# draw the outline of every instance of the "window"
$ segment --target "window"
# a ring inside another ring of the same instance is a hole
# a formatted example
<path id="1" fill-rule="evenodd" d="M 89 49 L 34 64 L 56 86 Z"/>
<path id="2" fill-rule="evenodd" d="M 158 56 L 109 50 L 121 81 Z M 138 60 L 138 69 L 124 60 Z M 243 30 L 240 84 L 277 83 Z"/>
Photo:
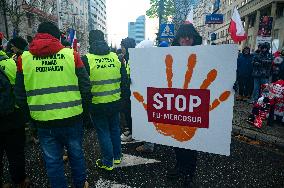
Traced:
<path id="1" fill-rule="evenodd" d="M 284 4 L 277 4 L 276 13 L 276 18 L 279 18 L 284 16 Z"/>

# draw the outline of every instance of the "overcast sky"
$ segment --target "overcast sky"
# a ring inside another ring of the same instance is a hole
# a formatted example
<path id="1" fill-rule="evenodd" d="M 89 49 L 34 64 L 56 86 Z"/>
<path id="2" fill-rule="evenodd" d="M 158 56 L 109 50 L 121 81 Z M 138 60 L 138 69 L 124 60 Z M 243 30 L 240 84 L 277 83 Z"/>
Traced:
<path id="1" fill-rule="evenodd" d="M 135 21 L 138 16 L 142 15 L 146 15 L 146 10 L 150 8 L 150 0 L 106 0 L 107 12 L 107 21 L 108 35 L 109 45 L 112 41 L 112 44 L 117 46 L 119 48 L 121 39 L 126 38 L 128 34 L 128 22 Z M 158 22 L 157 19 L 152 19 L 146 18 L 146 39 L 148 39 L 153 40 L 155 37 L 155 33 L 158 26 Z"/>

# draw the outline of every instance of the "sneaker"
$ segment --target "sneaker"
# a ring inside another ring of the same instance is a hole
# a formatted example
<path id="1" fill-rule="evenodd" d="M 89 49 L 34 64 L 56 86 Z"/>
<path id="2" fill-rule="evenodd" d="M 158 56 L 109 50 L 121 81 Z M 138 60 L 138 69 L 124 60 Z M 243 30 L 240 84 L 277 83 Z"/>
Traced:
<path id="1" fill-rule="evenodd" d="M 113 163 L 116 165 L 119 165 L 122 161 L 122 155 L 120 159 L 114 159 Z"/>
<path id="2" fill-rule="evenodd" d="M 132 137 L 132 133 L 131 135 L 130 131 L 125 131 L 121 136 L 121 141 L 124 142 L 129 142 L 133 140 Z"/>
<path id="3" fill-rule="evenodd" d="M 109 171 L 113 170 L 113 166 L 107 166 L 103 164 L 101 159 L 98 159 L 96 162 L 96 164 L 99 168 L 104 169 Z"/>
<path id="4" fill-rule="evenodd" d="M 136 151 L 139 152 L 146 153 L 150 153 L 154 151 L 148 148 L 145 148 L 144 145 L 142 145 L 137 147 L 136 146 Z"/>

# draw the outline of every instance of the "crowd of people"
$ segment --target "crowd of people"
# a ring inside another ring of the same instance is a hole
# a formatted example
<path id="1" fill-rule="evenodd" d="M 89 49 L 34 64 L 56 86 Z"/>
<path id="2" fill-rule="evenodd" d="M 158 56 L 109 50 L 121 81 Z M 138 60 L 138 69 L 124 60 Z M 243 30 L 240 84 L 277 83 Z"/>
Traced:
<path id="1" fill-rule="evenodd" d="M 57 26 L 49 22 L 43 22 L 38 27 L 37 34 L 28 42 L 19 36 L 11 39 L 5 47 L 1 46 L 0 53 L 0 96 L 0 120 L 1 124 L 0 131 L 0 185 L 6 188 L 11 187 L 28 188 L 32 183 L 25 171 L 25 126 L 29 125 L 34 131 L 33 136 L 37 135 L 40 145 L 49 181 L 52 188 L 59 188 L 68 187 L 64 171 L 64 160 L 67 156 L 70 163 L 74 188 L 88 188 L 85 159 L 82 145 L 83 131 L 84 127 L 93 126 L 95 127 L 102 158 L 96 160 L 96 166 L 103 170 L 112 171 L 115 165 L 120 164 L 123 159 L 121 145 L 121 141 L 132 141 L 132 127 L 130 94 L 131 74 L 128 48 L 136 48 L 135 40 L 127 37 L 121 41 L 121 50 L 117 53 L 111 51 L 105 40 L 103 32 L 99 30 L 92 30 L 89 34 L 89 52 L 82 56 L 70 47 L 70 43 L 65 40 L 61 40 L 61 35 Z M 176 180 L 180 179 L 185 187 L 191 187 L 197 163 L 197 152 L 189 149 L 174 148 L 176 156 L 176 165 L 166 173 L 169 180 Z M 185 24 L 180 26 L 172 45 L 177 46 L 189 46 L 200 45 L 202 40 L 192 24 Z M 5 152 L 9 163 L 9 170 L 12 182 L 7 184 L 3 185 L 3 157 Z M 140 152 L 152 152 L 155 146 L 150 143 L 145 143 L 135 149 Z M 153 46 L 153 42 L 145 41 L 136 47 L 144 48 Z M 169 47 L 169 42 L 163 41 L 158 46 L 163 47 Z M 121 119 L 124 119 L 124 125 L 121 129 Z"/>
<path id="2" fill-rule="evenodd" d="M 72 173 L 73 185 L 77 188 L 85 188 L 89 187 L 82 143 L 84 127 L 95 127 L 102 158 L 96 160 L 96 166 L 103 170 L 110 171 L 123 160 L 121 142 L 127 142 L 132 140 L 132 127 L 130 93 L 131 75 L 129 53 L 130 48 L 145 48 L 155 46 L 152 41 L 144 41 L 136 45 L 135 40 L 127 37 L 121 41 L 121 47 L 119 51 L 112 52 L 104 38 L 104 33 L 99 30 L 92 30 L 89 34 L 89 52 L 82 56 L 71 48 L 69 42 L 61 39 L 61 35 L 57 26 L 49 22 L 43 22 L 39 26 L 34 38 L 27 41 L 20 37 L 13 37 L 5 47 L 1 46 L 0 53 L 0 125 L 0 185 L 6 188 L 11 187 L 29 187 L 32 183 L 25 171 L 25 126 L 29 125 L 33 131 L 33 135 L 38 137 L 51 188 L 68 187 L 64 172 L 64 159 L 68 158 Z M 236 99 L 254 104 L 249 121 L 254 124 L 259 122 L 259 117 L 264 118 L 262 111 L 270 118 L 270 123 L 279 118 L 284 123 L 284 92 L 284 49 L 272 55 L 269 44 L 264 43 L 251 55 L 250 48 L 245 47 L 238 57 L 237 64 L 237 89 L 239 94 Z M 176 159 L 176 165 L 167 171 L 167 177 L 171 180 L 182 180 L 184 187 L 191 187 L 196 169 L 197 159 L 197 151 L 179 148 L 174 148 Z M 192 24 L 182 24 L 179 28 L 172 43 L 165 41 L 160 42 L 159 47 L 201 45 L 202 39 Z M 3 184 L 3 158 L 5 152 L 7 157 L 12 184 Z M 153 152 L 154 144 L 146 142 L 135 149 L 139 152 Z"/>
<path id="3" fill-rule="evenodd" d="M 246 101 L 253 105 L 251 114 L 248 118 L 248 122 L 256 127 L 261 128 L 264 121 L 262 120 L 267 120 L 267 125 L 272 126 L 276 120 L 283 124 L 284 124 L 284 86 L 283 82 L 284 78 L 284 48 L 279 51 L 276 51 L 273 55 L 270 51 L 270 44 L 266 42 L 258 45 L 258 49 L 254 53 L 250 53 L 250 47 L 245 47 L 239 55 L 237 61 L 237 83 L 235 88 L 238 90 L 238 95 L 235 99 L 241 101 Z"/>

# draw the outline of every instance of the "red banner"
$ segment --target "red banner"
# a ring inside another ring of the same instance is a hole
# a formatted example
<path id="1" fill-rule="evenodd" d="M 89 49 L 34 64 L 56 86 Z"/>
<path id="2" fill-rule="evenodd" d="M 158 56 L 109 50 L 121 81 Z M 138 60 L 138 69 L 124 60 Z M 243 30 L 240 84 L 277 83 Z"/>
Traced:
<path id="1" fill-rule="evenodd" d="M 185 126 L 203 128 L 209 128 L 209 112 L 210 94 L 210 90 L 202 89 L 187 89 L 165 88 L 159 88 L 147 87 L 147 107 L 148 121 L 151 122 L 169 124 Z"/>

